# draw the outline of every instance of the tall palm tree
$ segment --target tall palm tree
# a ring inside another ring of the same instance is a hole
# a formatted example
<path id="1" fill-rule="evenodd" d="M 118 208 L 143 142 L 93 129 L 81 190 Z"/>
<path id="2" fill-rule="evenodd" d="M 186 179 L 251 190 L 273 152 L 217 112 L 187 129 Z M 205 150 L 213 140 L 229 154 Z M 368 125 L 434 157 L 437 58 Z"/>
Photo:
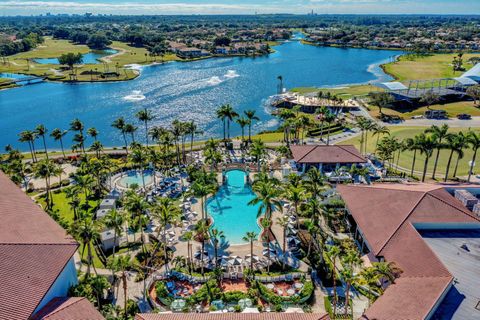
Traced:
<path id="1" fill-rule="evenodd" d="M 130 134 L 132 141 L 132 143 L 135 143 L 135 132 L 136 132 L 138 128 L 134 125 L 129 123 L 126 123 L 124 127 L 124 130 L 126 134 Z"/>
<path id="2" fill-rule="evenodd" d="M 35 131 L 37 135 L 38 136 L 42 138 L 44 149 L 47 161 L 49 159 L 45 136 L 46 135 L 48 131 L 46 127 L 42 124 L 39 125 L 38 124 L 35 130 Z"/>
<path id="3" fill-rule="evenodd" d="M 456 142 L 459 138 L 458 139 L 458 135 L 464 135 L 462 134 L 464 133 L 460 132 L 457 134 L 450 134 L 446 137 L 446 141 L 445 148 L 450 150 L 450 151 L 447 163 L 446 170 L 444 178 L 444 182 L 446 182 L 448 178 L 450 168 L 452 159 L 455 152 L 457 148 L 456 143 Z"/>
<path id="4" fill-rule="evenodd" d="M 108 212 L 103 219 L 103 222 L 106 227 L 110 229 L 113 229 L 114 233 L 114 245 L 112 251 L 112 256 L 115 257 L 115 251 L 116 247 L 117 239 L 119 236 L 121 237 L 123 229 L 123 226 L 125 222 L 125 218 L 123 214 L 115 209 L 113 209 L 109 211 Z"/>
<path id="5" fill-rule="evenodd" d="M 130 161 L 135 165 L 140 168 L 142 180 L 143 190 L 144 194 L 146 192 L 145 177 L 145 168 L 147 164 L 148 160 L 148 155 L 145 149 L 145 148 L 140 145 L 140 146 L 134 148 L 129 156 Z"/>
<path id="6" fill-rule="evenodd" d="M 128 319 L 127 306 L 128 299 L 127 292 L 127 273 L 130 268 L 131 268 L 132 264 L 132 263 L 131 259 L 129 255 L 124 255 L 122 256 L 118 256 L 113 259 L 109 261 L 109 267 L 116 272 L 120 272 L 120 277 L 123 284 L 124 298 L 124 315 L 125 319 Z"/>
<path id="7" fill-rule="evenodd" d="M 467 136 L 468 142 L 473 150 L 473 154 L 470 166 L 470 168 L 467 181 L 470 182 L 472 173 L 473 173 L 473 167 L 475 164 L 478 149 L 480 148 L 480 134 L 473 131 L 469 130 L 467 134 Z"/>
<path id="8" fill-rule="evenodd" d="M 343 266 L 345 267 L 340 271 L 340 275 L 343 281 L 344 281 L 346 285 L 345 294 L 345 314 L 344 312 L 345 317 L 347 317 L 349 312 L 350 296 L 350 289 L 353 282 L 356 281 L 356 277 L 353 273 L 353 272 L 352 268 Z"/>
<path id="9" fill-rule="evenodd" d="M 73 224 L 70 231 L 83 246 L 82 252 L 81 256 L 84 257 L 85 248 L 87 251 L 87 268 L 86 277 L 90 276 L 90 271 L 92 266 L 96 273 L 95 265 L 94 267 L 93 262 L 93 246 L 95 242 L 99 240 L 100 236 L 100 229 L 97 221 L 93 219 L 90 215 L 87 215 Z"/>
<path id="10" fill-rule="evenodd" d="M 299 186 L 287 185 L 284 191 L 284 197 L 293 204 L 295 212 L 296 217 L 297 229 L 299 226 L 299 206 L 306 198 L 306 190 L 301 185 Z"/>
<path id="11" fill-rule="evenodd" d="M 196 235 L 196 239 L 200 241 L 201 243 L 201 271 L 202 277 L 204 274 L 204 261 L 203 254 L 205 251 L 205 245 L 206 241 L 208 241 L 210 237 L 210 227 L 206 221 L 207 220 L 201 220 L 196 224 L 195 231 Z"/>
<path id="12" fill-rule="evenodd" d="M 267 155 L 266 147 L 263 141 L 259 140 L 255 140 L 252 145 L 249 152 L 251 156 L 255 158 L 255 162 L 257 162 L 257 169 L 259 173 L 260 171 L 261 162 Z"/>
<path id="13" fill-rule="evenodd" d="M 22 142 L 26 142 L 28 143 L 32 159 L 33 163 L 37 161 L 35 147 L 34 142 L 36 138 L 36 134 L 35 131 L 26 130 L 19 133 L 19 141 Z"/>
<path id="14" fill-rule="evenodd" d="M 77 139 L 80 145 L 80 147 L 83 153 L 85 154 L 84 141 L 84 124 L 77 118 L 70 123 L 70 130 L 76 132 L 78 132 L 78 136 Z"/>
<path id="15" fill-rule="evenodd" d="M 51 177 L 56 176 L 57 165 L 48 159 L 44 159 L 39 161 L 33 166 L 33 170 L 35 178 L 41 179 L 45 179 L 46 195 L 46 208 L 50 210 L 53 206 L 53 198 L 50 190 L 51 188 Z"/>
<path id="16" fill-rule="evenodd" d="M 236 119 L 237 124 L 241 127 L 242 137 L 242 141 L 244 141 L 244 130 L 245 126 L 249 125 L 250 121 L 249 119 L 242 117 Z"/>
<path id="17" fill-rule="evenodd" d="M 289 219 L 288 216 L 283 216 L 278 218 L 277 219 L 277 224 L 282 227 L 283 233 L 282 251 L 284 258 L 283 256 L 282 263 L 282 270 L 285 270 L 285 266 L 286 258 L 285 260 L 286 248 L 287 228 L 289 223 Z"/>
<path id="18" fill-rule="evenodd" d="M 59 141 L 60 143 L 62 153 L 64 158 L 66 157 L 64 149 L 63 141 L 63 137 L 67 134 L 68 131 L 66 130 L 62 130 L 58 128 L 55 128 L 50 134 L 50 135 L 55 141 Z"/>
<path id="19" fill-rule="evenodd" d="M 185 241 L 187 241 L 187 262 L 189 273 L 193 272 L 192 271 L 192 247 L 191 242 L 193 239 L 193 232 L 189 231 L 187 231 L 182 235 L 182 239 Z"/>
<path id="20" fill-rule="evenodd" d="M 340 250 L 339 247 L 335 246 L 330 246 L 327 252 L 327 254 L 331 262 L 331 267 L 332 275 L 331 273 L 333 284 L 333 295 L 334 293 L 333 302 L 334 308 L 333 312 L 333 316 L 334 320 L 336 318 L 337 298 L 336 276 L 336 261 L 340 254 Z"/>
<path id="21" fill-rule="evenodd" d="M 440 152 L 441 149 L 445 147 L 443 143 L 448 136 L 450 134 L 448 133 L 449 127 L 447 124 L 443 124 L 443 125 L 439 127 L 440 126 L 433 125 L 424 132 L 429 133 L 431 133 L 436 141 L 437 146 L 437 150 L 436 154 L 435 159 L 432 176 L 432 179 L 435 179 L 436 171 L 438 163 Z"/>
<path id="22" fill-rule="evenodd" d="M 390 135 L 390 131 L 388 128 L 388 127 L 380 125 L 376 123 L 372 126 L 372 131 L 373 131 L 372 135 L 373 137 L 376 136 L 376 140 L 374 154 L 376 153 L 379 143 L 379 141 L 380 137 L 386 135 Z"/>
<path id="23" fill-rule="evenodd" d="M 213 243 L 214 249 L 215 268 L 217 268 L 219 267 L 218 260 L 218 245 L 220 240 L 218 239 L 224 239 L 225 237 L 224 232 L 215 228 L 214 228 L 210 230 L 210 237 Z"/>
<path id="24" fill-rule="evenodd" d="M 319 193 L 323 190 L 325 183 L 325 177 L 320 170 L 315 167 L 311 167 L 306 173 L 305 177 L 302 181 L 303 186 L 311 193 L 314 198 L 316 198 L 321 194 Z"/>
<path id="25" fill-rule="evenodd" d="M 147 146 L 149 145 L 148 134 L 149 133 L 148 128 L 148 122 L 149 122 L 155 119 L 155 117 L 151 111 L 146 108 L 144 108 L 144 109 L 137 112 L 135 116 L 139 121 L 144 123 L 145 131 L 146 144 Z"/>
<path id="26" fill-rule="evenodd" d="M 186 133 L 190 135 L 190 154 L 192 154 L 193 150 L 194 139 L 195 135 L 199 135 L 203 134 L 203 131 L 198 129 L 198 127 L 194 121 L 193 120 L 191 121 L 186 123 Z"/>
<path id="27" fill-rule="evenodd" d="M 310 258 L 311 248 L 312 248 L 313 240 L 318 231 L 318 228 L 314 221 L 309 219 L 305 221 L 304 226 L 305 226 L 307 231 L 310 235 L 312 239 L 309 241 L 307 251 L 306 257 Z"/>
<path id="28" fill-rule="evenodd" d="M 93 127 L 91 127 L 87 129 L 87 133 L 90 137 L 94 139 L 94 141 L 97 141 L 97 136 L 98 138 L 99 133 L 97 129 Z"/>
<path id="29" fill-rule="evenodd" d="M 223 105 L 219 107 L 216 112 L 217 118 L 221 120 L 223 124 L 223 140 L 226 141 L 226 124 L 227 114 L 226 105 Z"/>
<path id="30" fill-rule="evenodd" d="M 259 217 L 263 214 L 266 220 L 270 220 L 275 209 L 280 210 L 282 209 L 282 205 L 279 199 L 280 192 L 277 186 L 270 182 L 265 183 L 258 183 L 253 186 L 253 190 L 255 193 L 255 198 L 249 201 L 248 205 L 256 205 L 260 204 L 258 208 L 257 217 Z"/>
<path id="31" fill-rule="evenodd" d="M 100 154 L 103 150 L 104 149 L 103 144 L 99 141 L 97 140 L 93 142 L 89 149 L 89 151 L 94 152 L 97 158 L 100 158 Z"/>
<path id="32" fill-rule="evenodd" d="M 253 123 L 253 121 L 258 121 L 259 119 L 260 118 L 256 116 L 256 111 L 254 110 L 245 110 L 244 113 L 248 120 L 250 120 L 248 124 L 248 134 L 249 138 L 248 141 L 251 142 L 251 130 Z"/>
<path id="33" fill-rule="evenodd" d="M 250 263 L 250 270 L 253 271 L 253 242 L 257 239 L 258 235 L 254 232 L 247 232 L 243 238 L 243 241 L 249 242 L 250 244 L 250 258 L 251 256 Z"/>
<path id="34" fill-rule="evenodd" d="M 198 179 L 192 183 L 191 188 L 192 192 L 194 196 L 201 199 L 202 220 L 206 220 L 207 218 L 207 214 L 205 209 L 205 205 L 206 197 L 210 194 L 214 193 L 216 190 L 216 186 L 202 179 Z"/>
<path id="35" fill-rule="evenodd" d="M 331 113 L 327 113 L 325 116 L 325 121 L 329 126 L 336 121 L 337 117 L 335 114 Z M 330 141 L 330 130 L 328 130 L 327 133 L 327 145 L 329 145 Z"/>
<path id="36" fill-rule="evenodd" d="M 407 138 L 405 141 L 405 146 L 408 150 L 413 151 L 413 156 L 412 165 L 411 169 L 410 176 L 413 176 L 415 167 L 417 152 L 418 151 L 420 150 L 420 146 L 419 141 L 420 141 L 420 137 L 418 135 L 412 138 Z"/>
<path id="37" fill-rule="evenodd" d="M 271 219 L 267 219 L 266 217 L 261 220 L 261 226 L 263 230 L 262 235 L 262 242 L 263 240 L 266 245 L 267 249 L 267 273 L 269 273 L 270 272 L 271 256 L 270 248 L 271 238 L 270 239 L 272 222 Z"/>
<path id="38" fill-rule="evenodd" d="M 161 244 L 163 244 L 164 251 L 164 255 L 165 267 L 168 271 L 168 255 L 166 241 L 167 234 L 166 232 L 169 226 L 179 221 L 181 213 L 179 207 L 175 205 L 174 201 L 169 198 L 159 198 L 157 202 L 153 204 L 150 208 L 150 212 L 153 219 L 157 221 L 161 227 L 158 229 L 157 236 L 158 241 L 153 251 L 152 258 L 156 256 L 156 252 L 157 252 Z M 160 241 L 160 230 L 163 232 L 162 236 L 164 242 Z"/>
<path id="39" fill-rule="evenodd" d="M 463 134 L 461 135 L 457 134 L 457 139 L 455 142 L 455 152 L 457 156 L 456 162 L 453 174 L 453 177 L 456 177 L 458 168 L 459 162 L 464 156 L 464 149 L 468 148 L 469 145 L 468 140 L 467 134 Z"/>
<path id="40" fill-rule="evenodd" d="M 225 111 L 224 111 L 227 122 L 227 139 L 230 139 L 230 124 L 235 118 L 239 116 L 237 112 L 235 112 L 232 106 L 228 104 L 226 105 L 225 106 Z"/>
<path id="41" fill-rule="evenodd" d="M 437 146 L 436 140 L 430 135 L 426 135 L 423 133 L 419 135 L 419 141 L 418 141 L 420 153 L 425 155 L 424 166 L 422 177 L 422 182 L 426 181 L 425 180 L 426 175 L 428 167 L 428 163 L 430 158 L 432 155 L 434 150 Z"/>
<path id="42" fill-rule="evenodd" d="M 181 160 L 180 159 L 180 147 L 179 140 L 184 134 L 185 128 L 184 123 L 176 119 L 172 122 L 172 134 L 174 138 L 175 149 L 176 151 L 177 164 L 180 165 Z"/>
<path id="43" fill-rule="evenodd" d="M 126 152 L 128 156 L 128 145 L 125 128 L 126 124 L 126 123 L 123 117 L 118 117 L 112 124 L 112 126 L 120 131 L 123 137 L 126 151 Z"/>

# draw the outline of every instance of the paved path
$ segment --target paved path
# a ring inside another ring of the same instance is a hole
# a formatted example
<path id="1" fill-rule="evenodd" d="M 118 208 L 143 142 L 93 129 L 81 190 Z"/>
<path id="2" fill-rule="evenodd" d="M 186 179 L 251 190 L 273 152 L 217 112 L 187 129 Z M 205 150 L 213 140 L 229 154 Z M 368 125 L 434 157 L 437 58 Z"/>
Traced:
<path id="1" fill-rule="evenodd" d="M 460 120 L 455 118 L 439 120 L 429 119 L 408 119 L 398 123 L 388 123 L 382 122 L 383 125 L 395 127 L 393 126 L 411 126 L 426 127 L 430 127 L 431 125 L 435 125 L 439 126 L 440 125 L 447 124 L 451 127 L 461 128 L 480 127 L 480 117 L 472 117 L 472 120 Z"/>

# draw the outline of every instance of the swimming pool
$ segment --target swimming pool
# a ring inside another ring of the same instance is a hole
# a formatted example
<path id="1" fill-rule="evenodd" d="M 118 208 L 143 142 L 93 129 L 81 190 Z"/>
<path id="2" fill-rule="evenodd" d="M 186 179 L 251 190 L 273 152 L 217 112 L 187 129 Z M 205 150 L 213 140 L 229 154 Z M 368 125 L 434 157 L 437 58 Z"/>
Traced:
<path id="1" fill-rule="evenodd" d="M 141 171 L 139 170 L 131 170 L 124 173 L 123 174 L 117 181 L 116 179 L 116 184 L 120 186 L 120 187 L 127 188 L 133 184 L 137 184 L 139 187 L 143 187 L 143 183 Z M 145 186 L 147 186 L 153 183 L 153 174 L 151 170 L 145 170 L 144 173 Z"/>
<path id="2" fill-rule="evenodd" d="M 231 245 L 240 244 L 247 243 L 242 239 L 247 232 L 253 231 L 258 235 L 261 230 L 257 223 L 257 213 L 259 205 L 249 206 L 248 202 L 253 199 L 255 195 L 250 186 L 245 184 L 246 173 L 241 170 L 232 170 L 226 172 L 227 180 L 227 184 L 223 185 L 215 195 L 207 201 L 206 208 L 209 215 L 213 218 L 214 222 L 213 227 L 223 231 L 226 239 Z"/>

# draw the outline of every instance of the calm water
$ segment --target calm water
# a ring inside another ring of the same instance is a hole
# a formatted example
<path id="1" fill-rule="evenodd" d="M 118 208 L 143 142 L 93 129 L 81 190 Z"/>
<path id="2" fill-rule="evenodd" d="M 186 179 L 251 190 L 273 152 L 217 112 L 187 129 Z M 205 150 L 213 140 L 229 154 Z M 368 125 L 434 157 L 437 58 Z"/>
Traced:
<path id="1" fill-rule="evenodd" d="M 255 126 L 254 131 L 277 127 L 278 122 L 270 114 L 265 102 L 268 97 L 276 93 L 279 75 L 283 76 L 285 87 L 290 88 L 301 86 L 333 86 L 391 79 L 382 72 L 378 64 L 387 61 L 402 52 L 358 49 L 324 48 L 304 45 L 295 40 L 276 47 L 276 53 L 264 57 L 248 58 L 220 58 L 184 63 L 180 62 L 144 67 L 139 78 L 132 81 L 112 83 L 85 83 L 81 84 L 43 83 L 0 92 L 0 147 L 9 143 L 24 150 L 28 148 L 26 144 L 20 144 L 17 140 L 19 131 L 32 128 L 41 123 L 51 130 L 56 127 L 67 129 L 71 120 L 77 117 L 83 121 L 86 127 L 96 127 L 100 133 L 99 137 L 105 146 L 124 145 L 121 136 L 110 124 L 119 116 L 123 116 L 129 121 L 135 122 L 134 113 L 147 106 L 157 116 L 154 124 L 167 125 L 176 118 L 183 120 L 194 120 L 205 132 L 203 138 L 222 135 L 222 125 L 216 118 L 215 111 L 221 104 L 230 103 L 240 113 L 247 109 L 256 109 L 260 120 Z M 146 98 L 141 101 L 128 100 L 128 96 L 138 90 Z M 240 128 L 233 123 L 232 134 L 240 134 Z M 143 126 L 139 124 L 138 136 L 143 139 Z M 64 138 L 67 146 L 73 135 L 69 134 Z M 60 148 L 49 140 L 49 148 Z"/>
<path id="2" fill-rule="evenodd" d="M 249 206 L 248 202 L 256 197 L 249 185 L 245 185 L 245 178 L 246 174 L 240 170 L 231 170 L 226 173 L 227 179 L 227 185 L 221 186 L 217 194 L 208 201 L 206 207 L 208 214 L 214 219 L 214 223 L 213 227 L 223 231 L 226 239 L 231 244 L 244 244 L 243 238 L 247 232 L 253 231 L 258 235 L 261 230 L 257 223 L 257 214 L 259 205 Z"/>
<path id="3" fill-rule="evenodd" d="M 100 63 L 99 59 L 108 55 L 111 55 L 116 53 L 119 51 L 112 49 L 108 49 L 104 50 L 99 50 L 90 52 L 82 55 L 82 63 L 85 64 L 98 64 Z M 59 64 L 59 62 L 58 58 L 37 58 L 39 59 L 34 59 L 35 62 L 41 64 Z"/>

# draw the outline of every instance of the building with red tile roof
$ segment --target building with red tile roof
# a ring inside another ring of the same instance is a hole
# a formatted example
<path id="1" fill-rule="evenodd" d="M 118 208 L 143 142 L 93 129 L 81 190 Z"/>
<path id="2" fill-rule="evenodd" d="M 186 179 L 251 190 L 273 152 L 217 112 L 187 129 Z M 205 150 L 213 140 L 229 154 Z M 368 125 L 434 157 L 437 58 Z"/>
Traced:
<path id="1" fill-rule="evenodd" d="M 303 313 L 192 313 L 188 314 L 176 313 L 165 314 L 137 314 L 134 320 L 201 320 L 328 320 L 329 318 L 327 314 Z"/>
<path id="2" fill-rule="evenodd" d="M 0 172 L 0 291 L 0 319 L 11 320 L 19 319 L 24 320 L 29 318 L 44 307 L 55 297 L 66 297 L 70 287 L 78 282 L 73 256 L 77 249 L 78 243 L 46 213 L 23 192 L 4 174 Z"/>
<path id="3" fill-rule="evenodd" d="M 81 297 L 71 297 L 69 298 L 54 298 L 43 308 L 32 317 L 31 320 L 100 320 L 104 320 L 104 318 L 100 312 L 85 298 Z"/>
<path id="4" fill-rule="evenodd" d="M 453 284 L 453 276 L 422 237 L 421 230 L 459 230 L 480 229 L 480 220 L 447 190 L 445 186 L 422 184 L 380 184 L 369 186 L 340 185 L 337 189 L 345 203 L 351 223 L 355 231 L 355 237 L 361 244 L 362 252 L 373 254 L 379 261 L 393 261 L 403 272 L 398 280 L 389 286 L 371 307 L 367 309 L 363 317 L 367 319 L 430 319 Z"/>

